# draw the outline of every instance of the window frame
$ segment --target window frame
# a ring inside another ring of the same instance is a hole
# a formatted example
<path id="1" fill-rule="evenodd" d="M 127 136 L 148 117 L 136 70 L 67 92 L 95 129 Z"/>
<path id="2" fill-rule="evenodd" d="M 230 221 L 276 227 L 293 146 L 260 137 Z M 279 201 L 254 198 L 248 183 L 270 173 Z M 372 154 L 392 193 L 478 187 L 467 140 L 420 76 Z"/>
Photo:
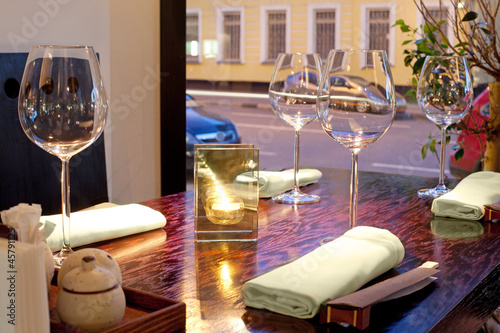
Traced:
<path id="1" fill-rule="evenodd" d="M 396 50 L 395 46 L 396 40 L 396 29 L 392 28 L 391 22 L 396 22 L 396 10 L 397 6 L 395 2 L 383 2 L 381 3 L 362 3 L 360 7 L 361 14 L 360 47 L 362 49 L 368 49 L 368 33 L 369 35 L 368 27 L 369 29 L 368 20 L 368 10 L 377 10 L 384 9 L 389 10 L 389 50 L 386 50 L 388 58 L 389 64 L 391 67 L 395 66 L 395 54 Z M 363 66 L 367 65 L 365 63 Z"/>
<path id="2" fill-rule="evenodd" d="M 198 30 L 197 34 L 198 38 L 198 56 L 196 61 L 192 58 L 188 58 L 188 56 L 186 53 L 186 62 L 187 64 L 192 63 L 201 63 L 202 61 L 202 55 L 203 51 L 202 46 L 202 13 L 201 8 L 190 8 L 186 10 L 186 16 L 192 14 L 197 14 L 198 18 Z M 187 23 L 187 19 L 186 17 L 186 21 Z"/>
<path id="3" fill-rule="evenodd" d="M 243 64 L 245 61 L 245 55 L 244 51 L 245 47 L 245 14 L 244 7 L 232 6 L 228 6 L 224 7 L 216 7 L 216 25 L 217 47 L 218 52 L 217 53 L 216 62 L 226 64 Z M 239 49 L 240 55 L 239 60 L 225 60 L 223 55 L 224 49 L 224 14 L 230 12 L 239 12 L 240 16 L 240 28 Z"/>
<path id="4" fill-rule="evenodd" d="M 268 26 L 269 12 L 284 11 L 286 16 L 285 41 L 285 53 L 290 53 L 291 37 L 291 5 L 263 5 L 260 9 L 260 34 L 261 38 L 260 49 L 260 64 L 274 64 L 276 59 L 268 59 L 267 55 L 269 50 L 268 49 L 268 45 L 269 35 Z"/>
<path id="5" fill-rule="evenodd" d="M 338 3 L 334 4 L 308 4 L 307 25 L 307 53 L 317 53 L 317 50 L 315 49 L 316 41 L 316 19 L 315 12 L 322 10 L 335 10 L 335 43 L 334 48 L 336 49 L 340 48 L 341 28 L 341 5 Z"/>

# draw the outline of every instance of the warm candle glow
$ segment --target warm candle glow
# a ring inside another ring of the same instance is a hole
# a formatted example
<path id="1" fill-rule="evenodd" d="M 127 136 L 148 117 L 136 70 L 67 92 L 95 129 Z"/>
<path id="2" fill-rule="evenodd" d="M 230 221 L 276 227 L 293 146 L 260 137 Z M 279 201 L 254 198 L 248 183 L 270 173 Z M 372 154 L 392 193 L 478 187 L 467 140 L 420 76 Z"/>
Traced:
<path id="1" fill-rule="evenodd" d="M 239 203 L 219 202 L 221 203 L 215 203 L 211 206 L 213 210 L 226 211 L 228 212 L 238 210 L 241 208 L 241 204 Z"/>

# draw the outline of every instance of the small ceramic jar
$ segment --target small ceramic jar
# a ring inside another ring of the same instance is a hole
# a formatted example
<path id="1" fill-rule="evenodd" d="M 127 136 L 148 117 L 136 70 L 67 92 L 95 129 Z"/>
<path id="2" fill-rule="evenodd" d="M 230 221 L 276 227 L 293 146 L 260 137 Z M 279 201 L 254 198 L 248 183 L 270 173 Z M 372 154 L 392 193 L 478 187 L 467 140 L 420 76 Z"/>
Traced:
<path id="1" fill-rule="evenodd" d="M 121 321 L 124 315 L 126 304 L 124 293 L 114 274 L 104 268 L 97 266 L 95 257 L 91 256 L 84 256 L 81 261 L 81 266 L 73 269 L 65 274 L 59 292 L 57 302 L 57 310 L 60 320 L 67 325 L 81 329 L 88 332 L 98 332 L 107 329 L 116 325 Z"/>

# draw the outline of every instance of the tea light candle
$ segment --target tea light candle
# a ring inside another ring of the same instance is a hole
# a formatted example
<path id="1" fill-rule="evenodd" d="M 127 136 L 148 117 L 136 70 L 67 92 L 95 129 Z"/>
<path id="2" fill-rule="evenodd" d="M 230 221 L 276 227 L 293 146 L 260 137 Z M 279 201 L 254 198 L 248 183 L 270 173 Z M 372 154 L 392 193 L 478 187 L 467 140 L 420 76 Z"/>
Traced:
<path id="1" fill-rule="evenodd" d="M 244 205 L 241 199 L 237 197 L 216 197 L 208 200 L 205 208 L 208 220 L 215 224 L 226 225 L 237 224 L 243 219 L 244 215 Z"/>
<path id="2" fill-rule="evenodd" d="M 239 202 L 237 203 L 222 202 L 220 203 L 214 203 L 212 206 L 212 210 L 227 212 L 235 211 L 240 209 L 241 208 L 241 204 Z"/>

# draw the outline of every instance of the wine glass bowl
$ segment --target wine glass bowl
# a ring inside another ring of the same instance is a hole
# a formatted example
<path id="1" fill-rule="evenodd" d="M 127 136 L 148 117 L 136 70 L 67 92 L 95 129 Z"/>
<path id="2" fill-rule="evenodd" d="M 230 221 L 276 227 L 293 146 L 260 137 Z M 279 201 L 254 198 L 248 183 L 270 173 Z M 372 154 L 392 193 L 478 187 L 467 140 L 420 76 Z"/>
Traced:
<path id="1" fill-rule="evenodd" d="M 96 55 L 91 46 L 33 46 L 29 53 L 20 87 L 18 106 L 19 119 L 23 130 L 29 139 L 47 152 L 60 158 L 62 162 L 61 184 L 63 244 L 61 252 L 54 256 L 58 265 L 72 252 L 70 245 L 70 232 L 69 171 L 68 167 L 70 158 L 92 144 L 102 133 L 105 125 L 108 105 L 105 89 Z"/>
<path id="2" fill-rule="evenodd" d="M 468 113 L 472 105 L 473 97 L 472 82 L 469 69 L 465 57 L 457 56 L 428 56 L 425 61 L 421 72 L 417 87 L 417 100 L 420 108 L 425 114 L 427 118 L 440 127 L 441 133 L 440 172 L 438 185 L 434 188 L 428 189 L 423 189 L 418 191 L 418 197 L 426 199 L 434 199 L 450 191 L 444 183 L 445 150 L 446 142 L 446 131 L 449 126 L 458 122 Z"/>
<path id="3" fill-rule="evenodd" d="M 320 201 L 320 197 L 315 195 L 309 195 L 301 192 L 299 188 L 299 183 L 297 179 L 299 171 L 300 131 L 302 127 L 317 119 L 316 103 L 318 88 L 321 77 L 321 60 L 317 54 L 287 53 L 281 53 L 277 58 L 274 68 L 269 87 L 269 95 L 271 107 L 274 113 L 285 122 L 294 128 L 295 132 L 294 157 L 294 185 L 292 190 L 288 193 L 281 194 L 273 198 L 276 203 L 299 204 L 303 204 L 314 203 Z"/>
<path id="4" fill-rule="evenodd" d="M 351 171 L 349 227 L 352 228 L 356 226 L 358 188 L 358 154 L 361 149 L 370 145 L 382 137 L 391 127 L 395 114 L 395 92 L 392 76 L 385 51 L 357 50 L 331 50 L 324 66 L 322 78 L 320 83 L 317 101 L 318 120 L 327 135 L 351 151 Z M 330 240 L 326 238 L 322 243 Z"/>

